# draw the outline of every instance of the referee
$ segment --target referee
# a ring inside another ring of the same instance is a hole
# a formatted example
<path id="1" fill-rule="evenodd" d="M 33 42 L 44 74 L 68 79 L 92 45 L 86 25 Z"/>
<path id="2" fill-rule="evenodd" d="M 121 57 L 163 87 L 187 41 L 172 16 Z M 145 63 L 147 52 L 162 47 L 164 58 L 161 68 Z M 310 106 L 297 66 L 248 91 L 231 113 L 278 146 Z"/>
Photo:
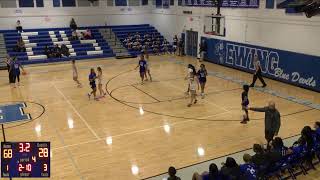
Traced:
<path id="1" fill-rule="evenodd" d="M 280 115 L 279 111 L 276 109 L 275 104 L 272 100 L 268 104 L 268 106 L 260 108 L 254 108 L 252 107 L 247 109 L 250 110 L 258 112 L 264 112 L 265 114 L 265 138 L 267 142 L 268 148 L 270 143 L 273 140 L 274 136 L 277 136 L 280 129 L 281 124 Z"/>
<path id="2" fill-rule="evenodd" d="M 258 77 L 259 79 L 263 85 L 262 88 L 263 86 L 263 88 L 267 86 L 265 82 L 262 77 L 262 74 L 260 62 L 258 58 L 258 55 L 256 54 L 254 54 L 253 63 L 254 63 L 255 71 L 253 78 L 253 80 L 250 86 L 250 87 L 254 87 L 256 81 Z"/>

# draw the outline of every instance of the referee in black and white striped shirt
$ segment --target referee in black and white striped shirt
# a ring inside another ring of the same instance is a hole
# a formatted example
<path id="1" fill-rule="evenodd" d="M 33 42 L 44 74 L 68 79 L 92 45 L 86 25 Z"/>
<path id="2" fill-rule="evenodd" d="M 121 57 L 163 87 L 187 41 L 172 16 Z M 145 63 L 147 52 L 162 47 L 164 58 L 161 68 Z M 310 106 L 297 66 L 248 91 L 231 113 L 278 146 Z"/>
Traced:
<path id="1" fill-rule="evenodd" d="M 250 86 L 250 87 L 254 87 L 255 83 L 258 77 L 259 79 L 263 85 L 262 88 L 263 86 L 263 88 L 267 86 L 267 85 L 263 79 L 262 76 L 262 74 L 260 62 L 258 58 L 258 55 L 256 54 L 254 54 L 253 63 L 254 63 L 255 71 L 253 78 L 253 80 Z"/>

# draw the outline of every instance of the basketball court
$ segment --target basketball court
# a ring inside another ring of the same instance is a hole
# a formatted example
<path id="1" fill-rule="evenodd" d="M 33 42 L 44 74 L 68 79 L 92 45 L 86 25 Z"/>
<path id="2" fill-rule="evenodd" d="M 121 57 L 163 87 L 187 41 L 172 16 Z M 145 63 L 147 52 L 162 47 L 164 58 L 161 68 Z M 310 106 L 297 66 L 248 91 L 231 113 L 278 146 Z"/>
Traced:
<path id="1" fill-rule="evenodd" d="M 23 108 L 24 114 L 30 114 L 30 120 L 4 124 L 6 141 L 51 141 L 51 179 L 64 179 L 68 180 L 83 179 L 142 179 L 166 172 L 169 166 L 180 168 L 184 167 L 249 148 L 255 143 L 264 143 L 264 113 L 250 112 L 251 120 L 247 125 L 240 124 L 243 113 L 241 109 L 242 82 L 251 82 L 252 75 L 247 73 L 209 63 L 204 62 L 209 73 L 205 99 L 200 98 L 197 104 L 191 107 L 187 107 L 189 100 L 184 94 L 187 88 L 187 83 L 185 79 L 187 63 L 198 64 L 195 58 L 167 55 L 163 56 L 150 56 L 151 71 L 154 81 L 141 85 L 138 73 L 135 69 L 138 59 L 117 59 L 111 58 L 86 61 L 77 61 L 79 77 L 83 87 L 78 89 L 72 79 L 72 73 L 71 64 L 67 63 L 24 67 L 29 74 L 22 77 L 22 84 L 17 88 L 10 88 L 6 71 L 0 71 L 0 77 L 1 105 L 20 103 L 27 104 Z M 314 108 L 317 104 L 306 103 L 307 100 L 320 104 L 320 94 L 272 80 L 266 79 L 268 86 L 264 91 L 259 87 L 250 90 L 249 95 L 251 106 L 258 107 L 265 106 L 270 100 L 274 101 L 282 116 L 282 123 L 279 136 L 284 138 L 299 134 L 302 127 L 306 125 L 311 125 L 320 115 L 320 111 Z M 98 67 L 102 67 L 107 86 L 108 95 L 99 101 L 89 100 L 86 94 L 90 91 L 88 80 L 89 69 Z"/>

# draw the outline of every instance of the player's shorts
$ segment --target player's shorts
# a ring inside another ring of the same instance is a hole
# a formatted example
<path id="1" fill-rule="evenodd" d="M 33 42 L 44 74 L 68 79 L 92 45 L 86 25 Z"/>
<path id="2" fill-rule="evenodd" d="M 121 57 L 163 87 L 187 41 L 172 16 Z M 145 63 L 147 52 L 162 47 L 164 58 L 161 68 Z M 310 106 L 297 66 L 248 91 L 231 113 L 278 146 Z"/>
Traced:
<path id="1" fill-rule="evenodd" d="M 96 83 L 90 83 L 91 88 L 94 89 L 96 88 Z"/>
<path id="2" fill-rule="evenodd" d="M 207 79 L 205 78 L 201 78 L 200 76 L 199 80 L 200 84 L 202 83 L 206 83 Z"/>
<path id="3" fill-rule="evenodd" d="M 147 71 L 140 71 L 140 76 L 144 76 L 146 72 Z"/>
<path id="4" fill-rule="evenodd" d="M 242 110 L 248 109 L 247 108 L 249 104 L 249 101 L 245 101 L 247 102 L 242 103 Z"/>
<path id="5" fill-rule="evenodd" d="M 190 90 L 190 94 L 192 95 L 196 95 L 196 90 Z"/>
<path id="6" fill-rule="evenodd" d="M 100 84 L 103 85 L 104 84 L 104 80 L 99 80 L 98 82 L 99 86 Z"/>

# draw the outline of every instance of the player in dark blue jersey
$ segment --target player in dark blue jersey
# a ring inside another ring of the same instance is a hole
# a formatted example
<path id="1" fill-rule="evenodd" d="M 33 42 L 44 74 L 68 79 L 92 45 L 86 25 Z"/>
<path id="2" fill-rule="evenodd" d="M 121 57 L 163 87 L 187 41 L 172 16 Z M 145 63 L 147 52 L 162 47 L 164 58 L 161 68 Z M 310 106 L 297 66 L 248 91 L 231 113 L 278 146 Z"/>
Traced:
<path id="1" fill-rule="evenodd" d="M 10 64 L 9 74 L 11 74 L 11 78 L 12 78 L 11 82 L 14 88 L 15 86 L 15 84 L 17 80 L 17 84 L 20 85 L 20 68 L 24 73 L 24 70 L 21 64 L 16 59 L 16 57 L 14 57 Z"/>
<path id="2" fill-rule="evenodd" d="M 315 132 L 320 136 L 320 122 L 318 121 L 314 123 Z"/>
<path id="3" fill-rule="evenodd" d="M 244 154 L 243 159 L 245 163 L 239 166 L 240 168 L 240 170 L 246 180 L 256 180 L 257 178 L 257 170 L 255 165 L 253 164 L 251 159 L 252 159 L 250 155 L 248 154 Z"/>
<path id="4" fill-rule="evenodd" d="M 95 80 L 97 78 L 94 68 L 91 68 L 89 76 L 89 83 L 91 87 L 92 91 L 89 93 L 88 94 L 89 100 L 91 96 L 93 93 L 94 99 L 95 100 L 99 101 L 98 100 L 98 98 L 96 96 L 96 92 L 97 88 Z"/>
<path id="5" fill-rule="evenodd" d="M 249 85 L 243 85 L 243 89 L 242 96 L 241 95 L 242 100 L 241 105 L 242 105 L 242 109 L 245 113 L 244 117 L 243 115 L 243 120 L 241 122 L 242 124 L 246 124 L 249 120 L 248 109 L 247 110 L 249 103 L 249 99 L 248 95 L 249 89 Z"/>
<path id="6" fill-rule="evenodd" d="M 204 91 L 207 79 L 206 76 L 207 78 L 207 71 L 204 64 L 202 64 L 201 63 L 200 68 L 197 73 L 197 74 L 199 81 L 201 89 L 201 95 L 203 99 L 204 97 Z"/>
<path id="7" fill-rule="evenodd" d="M 145 75 L 147 68 L 146 70 L 147 66 L 147 63 L 144 58 L 144 54 L 142 53 L 141 52 L 140 59 L 136 68 L 135 68 L 136 70 L 139 66 L 139 71 L 141 79 L 141 84 L 143 84 Z"/>

